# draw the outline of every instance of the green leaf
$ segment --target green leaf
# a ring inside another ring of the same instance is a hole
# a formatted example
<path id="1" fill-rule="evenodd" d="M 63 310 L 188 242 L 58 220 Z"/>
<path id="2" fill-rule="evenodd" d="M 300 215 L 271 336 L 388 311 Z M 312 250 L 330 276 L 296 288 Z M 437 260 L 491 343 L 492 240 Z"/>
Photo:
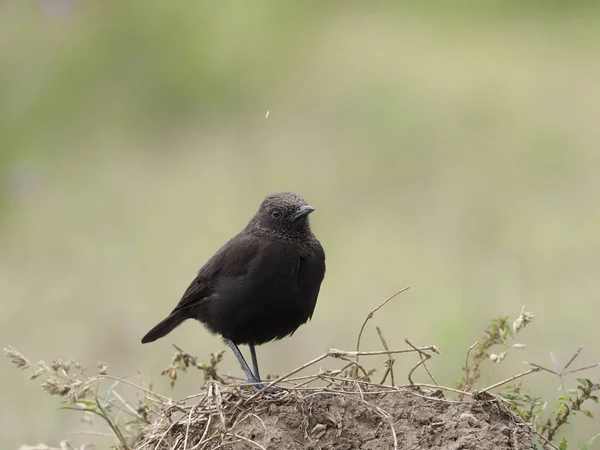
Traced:
<path id="1" fill-rule="evenodd" d="M 591 411 L 585 410 L 583 410 L 579 411 L 591 419 L 595 418 L 594 417 L 593 413 Z"/>
<path id="2" fill-rule="evenodd" d="M 59 410 L 63 410 L 80 411 L 84 411 L 84 412 L 88 410 L 87 408 L 83 408 L 69 407 L 60 407 Z"/>
<path id="3" fill-rule="evenodd" d="M 117 380 L 108 388 L 105 394 L 102 404 L 103 408 L 104 406 L 105 408 L 108 403 L 110 395 L 114 389 L 119 383 L 119 381 Z"/>
<path id="4" fill-rule="evenodd" d="M 591 447 L 596 438 L 600 437 L 600 433 L 587 440 L 581 447 L 581 450 L 589 450 Z"/>
<path id="5" fill-rule="evenodd" d="M 582 387 L 587 390 L 592 389 L 594 384 L 590 379 L 584 378 L 577 378 L 576 380 L 581 386 Z"/>
<path id="6" fill-rule="evenodd" d="M 536 450 L 545 450 L 545 449 L 541 443 L 537 440 L 536 439 L 535 444 Z"/>
<path id="7" fill-rule="evenodd" d="M 82 401 L 78 401 L 77 404 L 81 404 L 94 408 L 97 406 L 96 403 L 91 401 L 87 401 L 81 400 Z"/>
<path id="8" fill-rule="evenodd" d="M 58 409 L 64 410 L 68 410 L 82 412 L 80 411 L 88 412 L 92 413 L 104 419 L 104 420 L 108 420 L 105 415 L 101 414 L 101 413 L 94 409 L 88 408 L 82 408 L 66 407 L 62 407 Z"/>
<path id="9" fill-rule="evenodd" d="M 568 450 L 568 443 L 566 437 L 563 436 L 560 444 L 559 445 L 559 449 L 562 450 Z"/>

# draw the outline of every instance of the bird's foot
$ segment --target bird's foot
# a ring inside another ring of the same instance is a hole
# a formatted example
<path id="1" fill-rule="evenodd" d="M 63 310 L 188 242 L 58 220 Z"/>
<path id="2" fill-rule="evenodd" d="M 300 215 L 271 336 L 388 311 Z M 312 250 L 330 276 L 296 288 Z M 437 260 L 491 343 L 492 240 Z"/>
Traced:
<path id="1" fill-rule="evenodd" d="M 276 386 L 272 386 L 266 387 L 264 383 L 256 378 L 257 377 L 251 376 L 253 377 L 248 377 L 248 383 L 252 383 L 252 387 L 256 392 L 263 391 L 270 394 L 273 394 L 281 392 L 285 389 Z"/>
<path id="2" fill-rule="evenodd" d="M 263 391 L 269 394 L 276 394 L 284 391 L 285 389 L 280 387 L 274 386 L 272 386 L 265 388 L 265 385 L 261 384 L 253 384 L 252 386 L 253 388 L 256 392 Z"/>
<path id="3" fill-rule="evenodd" d="M 267 388 L 266 392 L 273 394 L 280 393 L 286 391 L 286 389 L 281 387 L 274 386 L 270 386 L 272 387 Z"/>

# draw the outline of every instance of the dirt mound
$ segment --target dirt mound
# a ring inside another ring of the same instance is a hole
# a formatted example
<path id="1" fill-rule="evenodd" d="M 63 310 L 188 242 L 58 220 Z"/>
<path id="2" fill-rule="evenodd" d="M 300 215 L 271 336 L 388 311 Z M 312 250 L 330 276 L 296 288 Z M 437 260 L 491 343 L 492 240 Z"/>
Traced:
<path id="1" fill-rule="evenodd" d="M 342 387 L 286 390 L 275 394 L 258 395 L 237 389 L 220 392 L 221 385 L 213 382 L 197 404 L 184 406 L 178 405 L 169 407 L 144 432 L 135 449 L 224 449 L 310 450 L 359 449 L 364 450 L 387 449 L 451 449 L 496 450 L 505 449 L 522 450 L 534 448 L 528 428 L 497 400 L 459 402 L 445 398 L 441 391 L 428 391 L 417 388 L 396 388 L 364 385 L 350 382 Z"/>

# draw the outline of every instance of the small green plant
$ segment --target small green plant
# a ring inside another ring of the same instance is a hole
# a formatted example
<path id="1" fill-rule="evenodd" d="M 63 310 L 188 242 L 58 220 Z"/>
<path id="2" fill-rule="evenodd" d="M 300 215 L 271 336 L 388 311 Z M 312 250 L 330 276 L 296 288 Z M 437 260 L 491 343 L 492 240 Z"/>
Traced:
<path id="1" fill-rule="evenodd" d="M 600 385 L 587 378 L 576 378 L 576 388 L 566 389 L 564 376 L 600 366 L 600 362 L 573 369 L 569 369 L 584 347 L 580 347 L 562 368 L 553 370 L 534 363 L 528 363 L 532 369 L 495 385 L 494 387 L 504 385 L 500 397 L 510 409 L 521 417 L 543 441 L 536 441 L 537 450 L 543 450 L 551 447 L 566 450 L 570 447 L 566 438 L 562 437 L 558 447 L 553 443 L 557 438 L 558 431 L 564 427 L 575 414 L 582 414 L 593 419 L 593 413 L 583 407 L 584 403 L 599 402 L 597 394 L 600 390 Z M 480 380 L 482 366 L 487 363 L 500 364 L 505 358 L 510 348 L 510 340 L 515 338 L 516 334 L 532 322 L 534 316 L 523 307 L 519 316 L 511 323 L 508 317 L 494 318 L 485 330 L 483 338 L 469 349 L 463 370 L 465 374 L 458 384 L 459 389 L 467 392 Z M 548 402 L 541 397 L 533 394 L 531 390 L 521 382 L 514 384 L 505 384 L 517 378 L 539 371 L 548 372 L 559 378 L 562 394 L 554 411 L 546 411 Z M 588 450 L 599 434 L 586 441 L 580 448 L 584 450 Z M 503 350 L 498 353 L 492 353 L 492 349 L 499 345 Z M 554 366 L 559 367 L 556 358 L 551 354 Z M 516 343 L 511 346 L 518 349 L 525 345 Z"/>
<path id="2" fill-rule="evenodd" d="M 126 380 L 110 376 L 107 372 L 107 365 L 99 361 L 96 374 L 89 375 L 86 369 L 79 363 L 72 359 L 67 361 L 57 360 L 49 364 L 44 361 L 32 363 L 24 356 L 12 347 L 4 348 L 4 355 L 9 358 L 16 367 L 22 370 L 31 370 L 30 380 L 44 377 L 42 388 L 44 392 L 61 397 L 64 405 L 61 409 L 83 413 L 83 420 L 89 423 L 93 423 L 93 417 L 100 417 L 108 426 L 116 438 L 117 444 L 112 448 L 126 450 L 131 450 L 144 427 L 151 422 L 152 414 L 150 408 L 152 398 L 161 401 L 167 400 L 147 390 Z M 144 399 L 140 400 L 137 406 L 131 406 L 116 389 L 119 384 L 125 384 L 145 393 Z M 62 441 L 60 449 L 75 449 L 68 441 Z M 45 446 L 41 448 L 52 448 Z"/>
<path id="3" fill-rule="evenodd" d="M 12 347 L 6 347 L 4 353 L 18 369 L 31 371 L 30 380 L 45 377 L 41 387 L 45 393 L 62 397 L 63 406 L 59 409 L 83 413 L 82 420 L 93 425 L 93 417 L 99 417 L 107 425 L 116 439 L 116 444 L 112 448 L 122 450 L 132 450 L 142 435 L 143 429 L 153 422 L 159 410 L 172 407 L 174 401 L 152 391 L 152 386 L 145 388 L 127 380 L 109 375 L 106 364 L 98 362 L 97 372 L 92 375 L 78 362 L 72 359 L 67 361 L 57 360 L 49 364 L 44 361 L 33 363 Z M 175 384 L 179 372 L 184 372 L 192 366 L 203 372 L 205 381 L 214 380 L 227 384 L 216 371 L 225 351 L 211 354 L 210 363 L 205 364 L 175 345 L 176 351 L 170 365 L 160 373 L 169 377 L 171 388 Z M 134 390 L 138 398 L 138 403 L 135 407 L 126 400 L 124 395 L 117 391 L 118 386 L 126 386 Z M 67 440 L 60 443 L 60 450 L 76 450 Z M 31 447 L 23 446 L 21 450 L 54 449 L 41 443 L 40 446 Z"/>
<path id="4" fill-rule="evenodd" d="M 509 385 L 504 388 L 504 392 L 500 394 L 507 402 L 511 410 L 519 414 L 525 422 L 535 424 L 538 418 L 542 416 L 547 404 L 542 397 L 532 395 L 530 389 L 526 387 L 521 383 L 513 385 Z"/>
<path id="5" fill-rule="evenodd" d="M 484 337 L 473 345 L 467 353 L 467 357 L 463 369 L 464 376 L 458 384 L 458 389 L 468 392 L 481 377 L 481 365 L 486 362 L 491 361 L 497 364 L 502 362 L 506 356 L 509 348 L 509 340 L 515 338 L 516 334 L 530 324 L 534 317 L 534 315 L 526 310 L 524 305 L 520 314 L 511 324 L 508 317 L 499 317 L 492 319 L 490 323 L 484 331 Z M 500 346 L 504 349 L 499 353 L 490 353 L 495 346 Z M 521 349 L 523 345 L 517 343 L 512 346 Z"/>
<path id="6" fill-rule="evenodd" d="M 600 390 L 600 385 L 586 378 L 576 378 L 577 386 L 573 389 L 567 389 L 565 394 L 561 395 L 554 411 L 549 413 L 545 419 L 544 414 L 547 403 L 540 397 L 530 395 L 530 390 L 522 386 L 522 384 L 507 386 L 501 396 L 506 401 L 509 408 L 520 416 L 529 424 L 543 437 L 552 442 L 556 439 L 559 429 L 568 424 L 571 417 L 577 414 L 582 414 L 593 419 L 593 413 L 583 407 L 585 403 L 593 402 L 598 404 L 599 400 L 597 394 Z M 566 450 L 569 444 L 564 436 L 559 445 L 560 450 Z M 598 435 L 588 440 L 581 449 L 588 449 Z"/>
<path id="7" fill-rule="evenodd" d="M 567 423 L 570 416 L 577 413 L 581 413 L 590 418 L 594 418 L 593 414 L 588 410 L 582 408 L 584 402 L 591 400 L 598 404 L 598 397 L 594 394 L 600 390 L 600 384 L 594 383 L 590 380 L 586 378 L 577 378 L 578 386 L 574 389 L 569 389 L 566 394 L 560 395 L 558 405 L 555 412 L 554 423 L 550 417 L 542 427 L 542 431 L 546 433 L 549 440 L 554 439 L 559 428 Z"/>

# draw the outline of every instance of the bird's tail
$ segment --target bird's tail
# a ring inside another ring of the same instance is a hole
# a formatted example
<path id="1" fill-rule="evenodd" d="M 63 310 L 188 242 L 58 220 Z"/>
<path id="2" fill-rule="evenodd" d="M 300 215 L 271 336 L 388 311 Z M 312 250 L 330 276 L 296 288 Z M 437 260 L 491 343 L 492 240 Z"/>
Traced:
<path id="1" fill-rule="evenodd" d="M 175 328 L 188 318 L 179 311 L 173 311 L 169 316 L 154 327 L 142 338 L 142 343 L 147 343 L 152 342 L 158 339 L 163 337 L 169 333 Z"/>

